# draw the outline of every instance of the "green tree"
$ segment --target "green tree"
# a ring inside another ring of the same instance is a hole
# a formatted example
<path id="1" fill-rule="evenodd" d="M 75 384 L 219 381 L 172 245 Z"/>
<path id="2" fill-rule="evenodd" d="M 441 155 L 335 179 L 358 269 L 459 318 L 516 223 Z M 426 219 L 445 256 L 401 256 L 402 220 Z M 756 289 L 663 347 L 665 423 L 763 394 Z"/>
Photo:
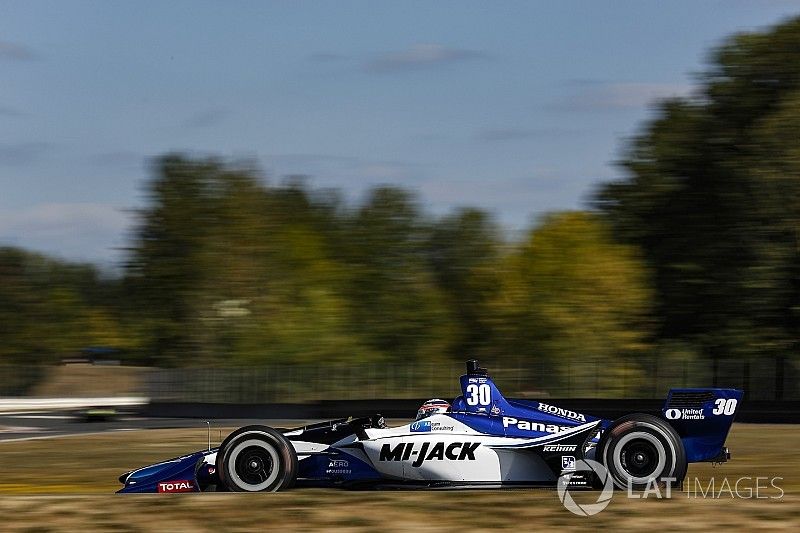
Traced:
<path id="1" fill-rule="evenodd" d="M 129 350 L 135 344 L 119 306 L 119 281 L 103 278 L 93 266 L 51 259 L 41 255 L 14 248 L 0 248 L 0 362 L 36 365 L 55 362 L 61 358 L 76 356 L 84 347 L 100 345 Z"/>
<path id="2" fill-rule="evenodd" d="M 634 141 L 622 163 L 629 177 L 601 188 L 595 205 L 606 213 L 620 239 L 641 246 L 654 270 L 661 339 L 692 342 L 707 356 L 773 356 L 797 352 L 798 334 L 798 304 L 800 300 L 800 250 L 798 238 L 800 176 L 797 162 L 800 139 L 797 126 L 800 115 L 800 19 L 793 19 L 762 33 L 736 35 L 712 55 L 712 65 L 703 77 L 696 97 L 663 103 L 659 114 Z"/>
<path id="3" fill-rule="evenodd" d="M 431 230 L 428 247 L 430 268 L 443 295 L 443 299 L 454 322 L 453 342 L 448 350 L 448 355 L 457 360 L 493 353 L 490 322 L 491 302 L 496 296 L 498 285 L 497 265 L 501 249 L 499 232 L 485 212 L 475 209 L 463 209 L 435 222 Z"/>
<path id="4" fill-rule="evenodd" d="M 147 348 L 157 359 L 177 358 L 179 354 L 197 357 L 208 355 L 203 340 L 206 330 L 202 327 L 199 315 L 202 311 L 202 289 L 205 279 L 213 265 L 209 263 L 205 244 L 211 231 L 216 225 L 215 175 L 220 169 L 215 161 L 188 161 L 177 155 L 166 155 L 153 164 L 157 176 L 148 184 L 147 195 L 149 206 L 139 212 L 139 222 L 126 271 L 129 291 L 136 299 L 137 306 L 148 326 L 151 343 Z"/>
<path id="5" fill-rule="evenodd" d="M 193 160 L 172 154 L 158 161 L 154 178 L 149 187 L 149 206 L 140 212 L 140 223 L 127 274 L 131 292 L 137 295 L 143 324 L 153 342 L 151 348 L 159 360 L 168 364 L 233 364 L 277 361 L 285 363 L 325 359 L 370 359 L 372 351 L 358 343 L 348 320 L 349 307 L 342 294 L 347 283 L 346 271 L 332 256 L 330 239 L 336 225 L 335 209 L 329 199 L 314 201 L 298 179 L 282 187 L 267 187 L 256 169 L 225 164 L 214 160 Z"/>
<path id="6" fill-rule="evenodd" d="M 506 354 L 507 362 L 525 364 L 539 361 L 542 373 L 534 377 L 541 388 L 552 389 L 571 380 L 571 393 L 592 393 L 595 386 L 607 394 L 619 393 L 623 385 L 630 390 L 641 377 L 643 363 L 639 359 L 647 350 L 652 325 L 650 316 L 652 300 L 647 271 L 636 248 L 615 242 L 609 228 L 598 215 L 585 212 L 570 212 L 551 215 L 529 233 L 528 239 L 506 257 L 501 267 L 501 288 L 494 305 L 495 328 L 494 342 Z"/>
<path id="7" fill-rule="evenodd" d="M 428 236 L 428 225 L 424 222 L 415 198 L 401 189 L 385 187 L 373 190 L 369 198 L 349 219 L 347 226 L 347 242 L 343 256 L 350 275 L 346 293 L 350 308 L 350 319 L 354 332 L 372 349 L 390 359 L 431 361 L 443 357 L 451 340 L 453 325 L 435 281 L 426 261 L 426 243 Z"/>

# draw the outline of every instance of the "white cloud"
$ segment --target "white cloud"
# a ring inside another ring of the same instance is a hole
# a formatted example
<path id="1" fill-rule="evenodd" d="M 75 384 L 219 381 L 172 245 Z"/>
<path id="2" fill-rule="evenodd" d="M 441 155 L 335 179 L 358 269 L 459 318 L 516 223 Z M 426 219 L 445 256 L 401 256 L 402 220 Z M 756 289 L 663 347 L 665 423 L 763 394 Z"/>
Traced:
<path id="1" fill-rule="evenodd" d="M 691 95 L 693 86 L 689 84 L 669 83 L 647 83 L 639 82 L 611 83 L 592 81 L 571 82 L 572 88 L 564 99 L 556 103 L 553 107 L 561 111 L 598 111 L 643 108 L 653 104 L 662 99 L 674 97 L 687 97 Z"/>
<path id="2" fill-rule="evenodd" d="M 415 44 L 405 50 L 392 52 L 381 55 L 364 64 L 363 69 L 370 73 L 379 73 L 398 72 L 443 66 L 458 62 L 484 57 L 483 53 L 472 50 L 448 47 L 440 44 Z"/>

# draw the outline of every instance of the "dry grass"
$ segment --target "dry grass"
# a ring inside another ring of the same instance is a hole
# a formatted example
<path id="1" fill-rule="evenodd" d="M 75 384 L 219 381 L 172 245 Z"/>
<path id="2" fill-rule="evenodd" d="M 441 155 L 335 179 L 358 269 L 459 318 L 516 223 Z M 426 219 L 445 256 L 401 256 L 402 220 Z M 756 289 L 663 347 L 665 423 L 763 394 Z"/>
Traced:
<path id="1" fill-rule="evenodd" d="M 471 491 L 391 491 L 357 492 L 337 490 L 297 490 L 276 494 L 110 495 L 120 486 L 115 479 L 124 470 L 204 447 L 206 435 L 203 429 L 137 431 L 0 444 L 0 513 L 3 531 L 146 531 L 158 529 L 181 531 L 319 530 L 334 529 L 349 531 L 431 531 L 504 529 L 525 530 L 559 527 L 607 527 L 614 530 L 675 529 L 688 530 L 731 529 L 762 530 L 785 529 L 800 530 L 800 454 L 797 450 L 800 432 L 796 426 L 736 425 L 728 443 L 734 455 L 732 462 L 714 469 L 709 465 L 691 465 L 688 480 L 699 478 L 705 488 L 713 475 L 719 492 L 724 475 L 732 482 L 741 476 L 784 477 L 776 483 L 787 493 L 782 499 L 734 499 L 726 489 L 718 499 L 692 498 L 683 493 L 674 494 L 672 500 L 631 500 L 618 493 L 606 510 L 592 518 L 580 518 L 564 510 L 553 490 Z M 585 493 L 576 500 L 589 501 L 596 493 Z M 780 494 L 770 487 L 761 496 L 776 496 Z M 740 486 L 755 487 L 755 479 Z"/>

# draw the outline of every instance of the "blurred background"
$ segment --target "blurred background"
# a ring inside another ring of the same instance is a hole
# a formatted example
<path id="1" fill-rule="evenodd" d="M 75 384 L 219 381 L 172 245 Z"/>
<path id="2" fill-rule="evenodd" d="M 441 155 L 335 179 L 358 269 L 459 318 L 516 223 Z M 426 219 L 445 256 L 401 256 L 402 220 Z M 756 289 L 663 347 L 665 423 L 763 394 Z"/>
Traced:
<path id="1" fill-rule="evenodd" d="M 674 2 L 453 4 L 176 3 L 0 3 L 0 397 L 138 396 L 172 402 L 297 403 L 342 399 L 453 397 L 464 359 L 478 358 L 510 397 L 661 398 L 670 387 L 715 385 L 743 388 L 750 400 L 799 400 L 800 396 L 800 22 L 800 6 L 790 2 Z"/>

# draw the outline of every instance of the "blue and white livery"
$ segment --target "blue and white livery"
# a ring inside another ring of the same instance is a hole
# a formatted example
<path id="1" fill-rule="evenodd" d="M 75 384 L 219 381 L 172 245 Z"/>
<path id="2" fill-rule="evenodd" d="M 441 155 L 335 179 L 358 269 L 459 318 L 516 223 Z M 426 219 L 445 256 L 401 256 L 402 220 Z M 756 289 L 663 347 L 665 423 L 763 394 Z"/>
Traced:
<path id="1" fill-rule="evenodd" d="M 449 412 L 438 412 L 399 427 L 387 428 L 381 415 L 335 420 L 292 429 L 277 429 L 258 425 L 242 427 L 229 435 L 219 447 L 200 451 L 123 474 L 121 493 L 166 492 L 235 491 L 247 492 L 284 490 L 294 486 L 331 487 L 419 486 L 426 487 L 455 487 L 552 486 L 581 459 L 590 458 L 603 464 L 617 487 L 639 489 L 655 483 L 682 484 L 689 462 L 724 462 L 730 457 L 724 443 L 744 392 L 732 389 L 672 389 L 660 417 L 636 412 L 612 421 L 559 407 L 549 402 L 505 399 L 485 369 L 480 368 L 476 361 L 468 361 L 466 374 L 460 377 L 462 394 L 452 402 Z M 591 487 L 598 485 L 593 473 L 577 472 L 569 479 L 572 485 Z"/>

